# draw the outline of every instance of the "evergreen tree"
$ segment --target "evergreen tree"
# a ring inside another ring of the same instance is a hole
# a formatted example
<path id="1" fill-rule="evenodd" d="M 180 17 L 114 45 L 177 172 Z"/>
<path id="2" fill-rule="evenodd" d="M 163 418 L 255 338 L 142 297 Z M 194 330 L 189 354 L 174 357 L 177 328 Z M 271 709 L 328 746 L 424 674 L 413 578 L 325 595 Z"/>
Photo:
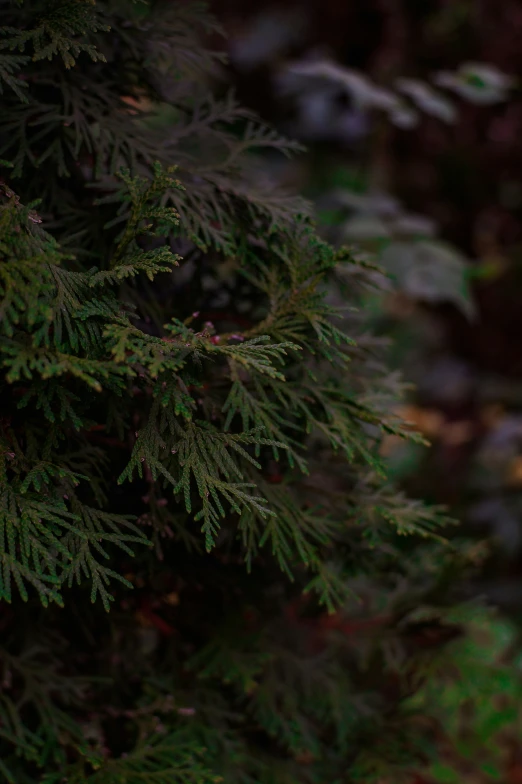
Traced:
<path id="1" fill-rule="evenodd" d="M 418 644 L 400 630 L 420 607 L 432 604 L 464 556 L 439 538 L 445 515 L 402 496 L 388 481 L 379 450 L 383 434 L 412 435 L 390 412 L 402 385 L 385 367 L 380 343 L 363 332 L 354 306 L 361 288 L 381 284 L 380 272 L 347 250 L 336 251 L 316 236 L 303 202 L 272 187 L 258 154 L 291 154 L 297 149 L 238 106 L 232 96 L 214 97 L 221 56 L 206 47 L 221 32 L 202 6 L 181 3 L 71 0 L 0 0 L 1 181 L 0 190 L 1 438 L 0 775 L 15 784 L 225 782 L 230 784 L 371 781 L 378 761 L 386 771 L 407 771 L 414 762 L 415 718 L 397 707 L 418 681 Z"/>

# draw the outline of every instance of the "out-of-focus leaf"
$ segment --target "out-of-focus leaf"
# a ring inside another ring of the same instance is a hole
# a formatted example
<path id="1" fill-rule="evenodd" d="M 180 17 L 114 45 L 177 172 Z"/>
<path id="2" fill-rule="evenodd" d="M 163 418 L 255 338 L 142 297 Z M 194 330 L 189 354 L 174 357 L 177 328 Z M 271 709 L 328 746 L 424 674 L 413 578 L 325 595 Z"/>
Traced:
<path id="1" fill-rule="evenodd" d="M 456 108 L 448 99 L 422 81 L 411 79 L 399 79 L 396 83 L 397 89 L 407 96 L 423 111 L 449 124 L 454 122 L 456 118 Z"/>
<path id="2" fill-rule="evenodd" d="M 406 241 L 391 242 L 383 250 L 379 260 L 384 269 L 394 278 L 398 287 L 416 299 L 431 302 L 454 302 L 470 319 L 474 314 L 474 310 L 468 289 L 465 275 L 466 261 L 457 251 L 444 243 L 433 240 Z"/>
<path id="3" fill-rule="evenodd" d="M 357 193 L 347 189 L 344 189 L 334 193 L 334 196 L 339 205 L 353 209 L 359 212 L 370 213 L 374 215 L 387 216 L 394 216 L 400 214 L 401 206 L 398 200 L 388 194 L 379 192 Z"/>
<path id="4" fill-rule="evenodd" d="M 386 111 L 392 111 L 400 107 L 400 99 L 394 93 L 382 87 L 375 85 L 369 78 L 354 70 L 343 67 L 327 60 L 319 60 L 310 62 L 297 62 L 288 66 L 288 74 L 309 78 L 327 79 L 343 86 L 350 95 L 355 104 L 362 108 L 373 109 L 380 109 Z"/>
<path id="5" fill-rule="evenodd" d="M 504 101 L 507 97 L 509 91 L 514 85 L 514 80 L 492 65 L 481 63 L 464 63 L 457 71 L 453 72 L 442 71 L 435 75 L 434 80 L 438 86 L 452 90 L 463 98 L 480 105 L 489 105 Z"/>
<path id="6" fill-rule="evenodd" d="M 403 214 L 394 219 L 392 224 L 394 233 L 401 235 L 433 237 L 436 233 L 436 225 L 434 221 L 422 215 L 410 214 Z"/>
<path id="7" fill-rule="evenodd" d="M 375 215 L 368 215 L 360 214 L 347 219 L 343 224 L 342 230 L 343 238 L 347 241 L 359 241 L 385 239 L 391 237 L 391 233 L 385 222 Z"/>

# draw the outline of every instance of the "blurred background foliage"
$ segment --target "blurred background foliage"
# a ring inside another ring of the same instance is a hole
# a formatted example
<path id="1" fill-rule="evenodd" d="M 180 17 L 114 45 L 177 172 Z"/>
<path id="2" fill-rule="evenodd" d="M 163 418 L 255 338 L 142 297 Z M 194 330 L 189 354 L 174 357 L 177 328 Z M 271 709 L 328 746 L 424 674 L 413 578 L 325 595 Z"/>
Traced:
<path id="1" fill-rule="evenodd" d="M 433 747 L 426 752 L 433 763 L 417 782 L 522 782 L 521 638 L 522 622 L 522 81 L 522 5 L 519 0 L 338 0 L 281 1 L 215 0 L 212 5 L 227 32 L 230 60 L 227 76 L 244 103 L 306 146 L 306 154 L 285 163 L 267 158 L 265 163 L 274 180 L 300 190 L 313 202 L 321 232 L 336 244 L 350 244 L 377 261 L 387 279 L 384 290 L 367 295 L 363 316 L 377 333 L 390 337 L 391 362 L 413 386 L 401 414 L 432 442 L 430 448 L 390 438 L 384 449 L 392 472 L 409 492 L 430 502 L 447 504 L 480 550 L 487 539 L 487 552 L 480 578 L 464 587 L 472 603 L 450 611 L 467 632 L 449 644 L 440 661 L 432 662 L 414 702 L 404 706 L 405 732 L 412 732 L 416 714 L 433 719 Z M 361 767 L 361 780 L 381 775 Z M 472 601 L 484 596 L 492 611 Z M 383 771 L 389 770 L 383 739 Z"/>

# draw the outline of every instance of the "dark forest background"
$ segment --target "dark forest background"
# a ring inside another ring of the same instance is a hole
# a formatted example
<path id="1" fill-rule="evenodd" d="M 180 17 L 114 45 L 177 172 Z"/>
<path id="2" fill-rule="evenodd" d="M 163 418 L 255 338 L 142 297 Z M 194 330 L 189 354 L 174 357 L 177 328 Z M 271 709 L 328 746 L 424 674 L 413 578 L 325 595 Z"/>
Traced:
<path id="1" fill-rule="evenodd" d="M 438 236 L 464 265 L 460 280 L 446 258 L 434 258 L 423 291 L 406 281 L 415 271 L 405 271 L 387 299 L 371 306 L 375 325 L 394 336 L 393 360 L 416 386 L 407 415 L 432 441 L 431 449 L 390 445 L 390 460 L 411 491 L 448 505 L 481 537 L 486 530 L 497 541 L 496 554 L 484 577 L 483 589 L 510 613 L 522 620 L 521 500 L 522 480 L 522 146 L 522 95 L 518 81 L 522 72 L 522 6 L 515 0 L 458 0 L 420 3 L 395 0 L 339 2 L 239 2 L 216 0 L 212 6 L 226 29 L 231 62 L 228 74 L 242 101 L 307 146 L 307 153 L 276 173 L 292 187 L 299 187 L 315 202 L 318 221 L 332 238 L 375 240 L 376 225 L 343 226 L 359 207 L 352 195 L 385 195 L 399 201 L 401 210 L 435 224 Z M 476 94 L 454 91 L 450 98 L 457 113 L 451 123 L 437 117 L 423 112 L 413 128 L 398 127 L 384 118 L 359 110 L 342 84 L 324 79 L 311 91 L 309 80 L 288 88 L 288 70 L 296 63 L 316 63 L 319 59 L 344 66 L 385 87 L 401 77 L 429 82 L 434 73 L 454 72 L 467 62 L 490 70 L 491 84 L 478 73 Z M 495 92 L 497 72 L 512 79 L 509 90 Z M 463 308 L 460 294 L 464 286 L 471 305 Z M 379 215 L 380 204 L 376 205 L 364 214 Z"/>
<path id="2" fill-rule="evenodd" d="M 519 640 L 522 627 L 522 196 L 522 5 L 516 0 L 373 0 L 286 2 L 215 0 L 213 7 L 227 32 L 230 61 L 228 76 L 243 102 L 305 145 L 308 153 L 282 167 L 274 165 L 274 176 L 305 193 L 313 201 L 320 230 L 334 242 L 353 242 L 378 258 L 393 276 L 388 295 L 368 301 L 368 318 L 374 328 L 392 338 L 392 363 L 413 383 L 409 404 L 402 413 L 431 441 L 430 449 L 390 439 L 387 454 L 392 470 L 409 492 L 430 502 L 447 504 L 485 555 L 479 577 L 464 587 L 468 597 L 484 597 L 499 610 L 500 619 L 492 634 L 485 633 L 469 662 L 468 677 L 475 682 L 474 720 L 466 723 L 468 759 L 496 739 L 496 727 L 506 723 L 497 692 L 513 690 L 521 677 L 517 663 L 501 688 L 476 662 L 492 662 L 506 639 Z M 374 108 L 362 95 L 369 83 L 392 90 L 400 79 L 412 79 L 429 87 L 417 91 L 417 120 L 409 124 Z M 496 778 L 522 782 L 520 710 L 515 709 L 509 722 L 509 765 Z M 463 687 L 445 696 L 449 727 L 456 723 L 470 693 Z M 436 241 L 423 258 L 416 243 L 425 230 Z M 481 780 L 471 764 L 468 771 L 461 767 L 459 780 Z M 438 773 L 441 781 L 458 780 L 443 765 Z M 324 63 L 341 71 L 325 76 Z M 451 103 L 452 117 L 446 116 L 445 98 Z M 361 76 L 365 84 L 356 85 L 353 74 Z"/>

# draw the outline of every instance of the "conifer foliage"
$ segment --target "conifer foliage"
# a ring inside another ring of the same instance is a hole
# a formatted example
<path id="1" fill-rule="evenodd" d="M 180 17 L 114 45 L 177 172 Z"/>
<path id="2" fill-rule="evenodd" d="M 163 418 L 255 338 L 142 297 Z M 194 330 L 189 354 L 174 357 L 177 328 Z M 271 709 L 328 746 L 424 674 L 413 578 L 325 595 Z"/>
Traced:
<path id="1" fill-rule="evenodd" d="M 0 777 L 17 784 L 217 782 L 329 782 L 354 780 L 360 755 L 380 739 L 404 735 L 404 718 L 395 718 L 396 695 L 413 687 L 397 626 L 444 577 L 433 565 L 444 549 L 438 533 L 445 516 L 404 498 L 388 483 L 378 450 L 383 434 L 409 434 L 389 412 L 400 385 L 381 362 L 379 344 L 361 332 L 354 306 L 359 289 L 379 282 L 379 272 L 347 251 L 335 251 L 316 236 L 303 202 L 272 187 L 258 154 L 292 154 L 297 148 L 264 126 L 213 84 L 222 59 L 207 46 L 220 32 L 204 8 L 192 3 L 67 0 L 0 0 L 1 181 L 0 194 L 1 475 L 0 480 Z M 384 629 L 388 649 L 375 632 Z M 413 535 L 405 550 L 401 534 Z"/>

